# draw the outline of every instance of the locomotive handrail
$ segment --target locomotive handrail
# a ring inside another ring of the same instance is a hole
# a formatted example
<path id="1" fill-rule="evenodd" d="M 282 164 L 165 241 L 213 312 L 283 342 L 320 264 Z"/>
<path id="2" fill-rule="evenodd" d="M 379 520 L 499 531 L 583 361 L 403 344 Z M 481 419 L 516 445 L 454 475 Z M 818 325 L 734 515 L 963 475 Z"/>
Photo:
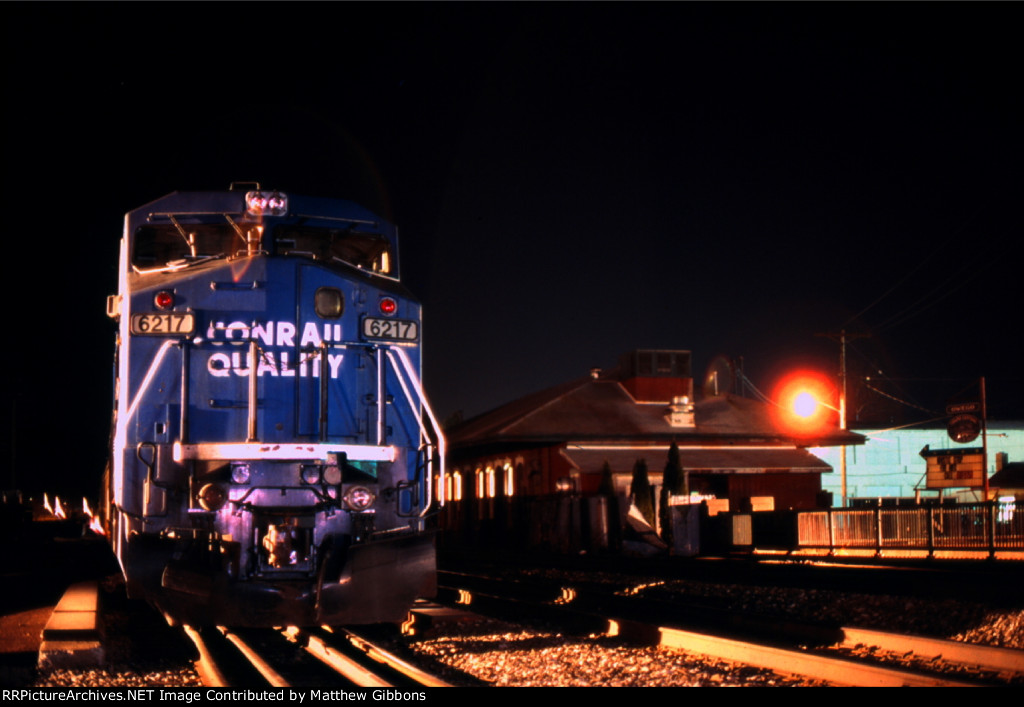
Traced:
<path id="1" fill-rule="evenodd" d="M 128 426 L 155 377 L 169 349 L 178 343 L 173 340 L 166 340 L 158 349 L 143 379 L 134 395 L 130 400 L 125 414 L 116 416 L 113 444 L 115 449 L 124 449 L 128 431 Z M 147 474 L 145 485 L 142 513 L 136 514 L 128 511 L 119 504 L 114 505 L 123 512 L 144 522 L 151 516 L 147 513 L 149 500 L 149 486 L 152 480 L 151 469 Z M 115 459 L 113 474 L 115 484 L 119 489 L 124 482 L 123 460 Z M 126 398 L 130 391 L 126 391 Z"/>
<path id="2" fill-rule="evenodd" d="M 438 505 L 444 506 L 444 490 L 446 483 L 445 461 L 446 457 L 446 443 L 443 432 L 425 395 L 420 381 L 405 351 L 397 347 L 386 347 L 386 353 L 395 371 L 396 375 L 406 397 L 410 401 L 413 413 L 420 427 L 421 432 L 427 441 L 431 442 L 431 436 L 416 405 L 417 400 L 425 411 L 435 432 L 439 458 L 438 467 L 439 480 Z M 433 474 L 432 463 L 428 463 L 425 478 L 426 498 L 420 517 L 426 516 L 430 508 L 433 496 Z M 413 399 L 408 390 L 399 365 L 399 360 L 415 391 L 418 400 Z"/>
<path id="3" fill-rule="evenodd" d="M 123 446 L 128 425 L 144 395 L 151 383 L 169 348 L 177 343 L 173 340 L 167 340 L 159 348 L 144 378 L 129 405 L 125 415 L 118 417 L 116 437 L 120 442 L 119 446 Z"/>
<path id="4" fill-rule="evenodd" d="M 251 340 L 249 346 L 249 376 L 247 392 L 248 397 L 247 404 L 247 437 L 246 441 L 250 443 L 257 441 L 258 379 L 257 350 L 257 345 L 255 340 Z"/>
<path id="5" fill-rule="evenodd" d="M 165 489 L 175 488 L 173 484 L 160 483 L 154 471 L 158 460 L 159 449 L 157 445 L 151 442 L 139 442 L 136 447 L 136 458 L 146 467 L 147 472 L 143 488 L 142 518 L 147 518 L 151 517 L 166 518 L 168 514 L 166 495 L 162 499 L 162 513 L 148 513 L 151 500 L 153 486 Z M 143 454 L 143 450 L 150 447 L 153 457 L 147 461 Z"/>

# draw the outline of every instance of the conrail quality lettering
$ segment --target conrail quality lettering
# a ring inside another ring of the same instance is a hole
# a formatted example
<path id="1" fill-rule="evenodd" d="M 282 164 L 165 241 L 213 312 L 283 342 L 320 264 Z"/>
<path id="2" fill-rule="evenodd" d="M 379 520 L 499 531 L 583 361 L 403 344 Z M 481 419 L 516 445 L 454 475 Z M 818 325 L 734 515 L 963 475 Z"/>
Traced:
<path id="1" fill-rule="evenodd" d="M 320 378 L 323 364 L 319 349 L 322 344 L 342 341 L 341 324 L 324 324 L 321 330 L 312 322 L 305 323 L 299 332 L 295 324 L 289 321 L 273 321 L 250 324 L 240 321 L 227 323 L 218 321 L 210 324 L 206 333 L 206 341 L 215 345 L 232 344 L 236 345 L 252 340 L 259 346 L 256 363 L 258 376 Z M 207 360 L 207 371 L 212 377 L 248 376 L 253 362 L 249 354 L 236 350 L 213 352 Z M 343 357 L 342 353 L 327 353 L 326 373 L 332 379 L 337 379 Z M 272 351 L 269 347 L 278 347 L 286 350 Z M 296 355 L 296 345 L 300 352 Z"/>

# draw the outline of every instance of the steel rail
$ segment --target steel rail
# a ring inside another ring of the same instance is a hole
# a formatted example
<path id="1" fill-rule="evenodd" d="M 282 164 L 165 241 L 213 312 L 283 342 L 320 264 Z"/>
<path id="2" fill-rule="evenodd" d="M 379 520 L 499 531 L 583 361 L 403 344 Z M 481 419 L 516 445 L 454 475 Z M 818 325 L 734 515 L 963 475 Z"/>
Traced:
<path id="1" fill-rule="evenodd" d="M 381 646 L 347 628 L 326 626 L 311 631 L 292 626 L 281 631 L 287 638 L 304 646 L 306 651 L 359 687 L 370 688 L 399 688 L 403 686 L 381 674 L 381 670 L 397 673 L 423 687 L 452 687 L 453 685 L 407 662 Z M 318 632 L 323 632 L 347 641 L 351 648 L 377 664 L 376 670 L 345 654 L 344 650 L 330 644 L 331 639 L 326 639 Z"/>
<path id="2" fill-rule="evenodd" d="M 218 630 L 233 644 L 272 687 L 291 687 L 290 683 L 283 677 L 261 656 L 238 635 L 226 627 L 218 626 Z"/>
<path id="3" fill-rule="evenodd" d="M 364 637 L 345 629 L 338 629 L 338 637 L 347 640 L 351 647 L 376 663 L 377 669 L 361 664 L 358 658 L 351 657 L 316 632 L 290 627 L 271 632 L 283 636 L 319 660 L 340 677 L 361 688 L 401 688 L 404 680 L 395 681 L 379 673 L 390 670 L 424 687 L 448 687 L 452 685 L 410 664 Z M 199 655 L 194 664 L 203 684 L 208 687 L 233 687 L 232 675 L 228 668 L 238 655 L 244 658 L 245 669 L 234 669 L 235 676 L 253 669 L 272 687 L 291 687 L 292 683 L 282 675 L 238 634 L 227 627 L 217 626 L 218 637 L 215 642 L 224 639 L 223 647 L 212 646 L 195 627 L 184 625 L 183 629 L 196 648 Z M 228 650 L 225 667 L 218 663 L 217 655 Z M 326 626 L 323 630 L 335 633 Z"/>
<path id="4" fill-rule="evenodd" d="M 426 687 L 453 687 L 453 685 L 411 664 L 365 638 L 348 629 L 341 629 L 341 633 L 354 647 L 363 652 L 369 657 L 395 670 Z"/>
<path id="5" fill-rule="evenodd" d="M 884 650 L 902 653 L 912 652 L 919 657 L 930 659 L 940 658 L 946 661 L 1020 675 L 1024 675 L 1024 651 L 1020 650 L 944 639 L 903 635 L 864 629 L 843 627 L 843 647 L 851 648 L 859 644 L 875 646 Z"/>
<path id="6" fill-rule="evenodd" d="M 302 636 L 305 640 L 305 650 L 318 659 L 358 686 L 366 688 L 390 688 L 396 686 L 331 646 L 320 637 L 313 634 L 302 632 Z M 299 633 L 298 629 L 291 627 L 285 630 L 290 638 L 295 638 Z"/>
<path id="7" fill-rule="evenodd" d="M 218 688 L 230 686 L 228 681 L 216 663 L 208 646 L 197 630 L 189 625 L 184 625 L 182 629 L 195 646 L 199 654 L 198 658 L 194 663 L 196 670 L 199 674 L 201 680 L 205 686 Z"/>
<path id="8" fill-rule="evenodd" d="M 869 687 L 932 686 L 967 687 L 973 684 L 900 669 L 878 666 L 845 659 L 823 656 L 797 650 L 785 649 L 670 628 L 659 627 L 661 638 L 659 645 L 770 669 L 777 672 L 791 673 L 840 685 Z"/>

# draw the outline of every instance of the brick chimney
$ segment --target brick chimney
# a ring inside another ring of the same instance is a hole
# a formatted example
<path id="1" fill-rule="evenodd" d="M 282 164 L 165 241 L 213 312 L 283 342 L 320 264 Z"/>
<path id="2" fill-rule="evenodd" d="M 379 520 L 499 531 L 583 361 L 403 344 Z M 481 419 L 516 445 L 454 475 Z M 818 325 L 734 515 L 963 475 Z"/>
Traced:
<path id="1" fill-rule="evenodd" d="M 678 350 L 636 350 L 620 357 L 621 382 L 636 402 L 671 404 L 677 398 L 685 397 L 689 400 L 693 400 L 693 382 L 690 369 L 691 352 Z"/>

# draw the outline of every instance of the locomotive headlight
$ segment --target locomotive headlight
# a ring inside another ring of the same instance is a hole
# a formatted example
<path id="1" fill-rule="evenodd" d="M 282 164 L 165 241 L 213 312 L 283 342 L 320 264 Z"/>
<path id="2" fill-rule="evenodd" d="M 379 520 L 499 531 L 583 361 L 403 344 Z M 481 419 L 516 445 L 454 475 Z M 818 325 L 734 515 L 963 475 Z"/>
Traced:
<path id="1" fill-rule="evenodd" d="M 284 195 L 277 192 L 272 192 L 267 199 L 267 207 L 273 214 L 283 214 L 287 207 L 287 199 Z"/>
<path id="2" fill-rule="evenodd" d="M 320 467 L 315 465 L 303 465 L 301 468 L 300 475 L 302 482 L 309 485 L 314 485 L 320 483 L 321 475 Z"/>
<path id="3" fill-rule="evenodd" d="M 327 465 L 324 470 L 324 482 L 330 485 L 336 485 L 340 483 L 342 478 L 341 469 L 336 465 Z"/>
<path id="4" fill-rule="evenodd" d="M 261 214 L 266 210 L 267 204 L 266 196 L 260 192 L 249 192 L 246 196 L 246 201 L 247 209 L 250 213 L 257 214 Z"/>
<path id="5" fill-rule="evenodd" d="M 352 486 L 344 494 L 343 499 L 348 508 L 355 511 L 363 511 L 370 507 L 375 501 L 375 496 L 368 488 L 360 486 Z"/>
<path id="6" fill-rule="evenodd" d="M 231 474 L 231 479 L 234 484 L 247 484 L 251 477 L 251 472 L 248 464 L 237 464 L 232 467 Z"/>
<path id="7" fill-rule="evenodd" d="M 213 483 L 204 485 L 198 492 L 198 499 L 201 507 L 208 511 L 217 511 L 223 506 L 227 499 L 227 495 L 223 488 Z"/>
<path id="8" fill-rule="evenodd" d="M 287 196 L 279 192 L 275 192 L 251 191 L 246 193 L 245 199 L 247 212 L 251 215 L 271 215 L 278 216 L 287 213 Z"/>

